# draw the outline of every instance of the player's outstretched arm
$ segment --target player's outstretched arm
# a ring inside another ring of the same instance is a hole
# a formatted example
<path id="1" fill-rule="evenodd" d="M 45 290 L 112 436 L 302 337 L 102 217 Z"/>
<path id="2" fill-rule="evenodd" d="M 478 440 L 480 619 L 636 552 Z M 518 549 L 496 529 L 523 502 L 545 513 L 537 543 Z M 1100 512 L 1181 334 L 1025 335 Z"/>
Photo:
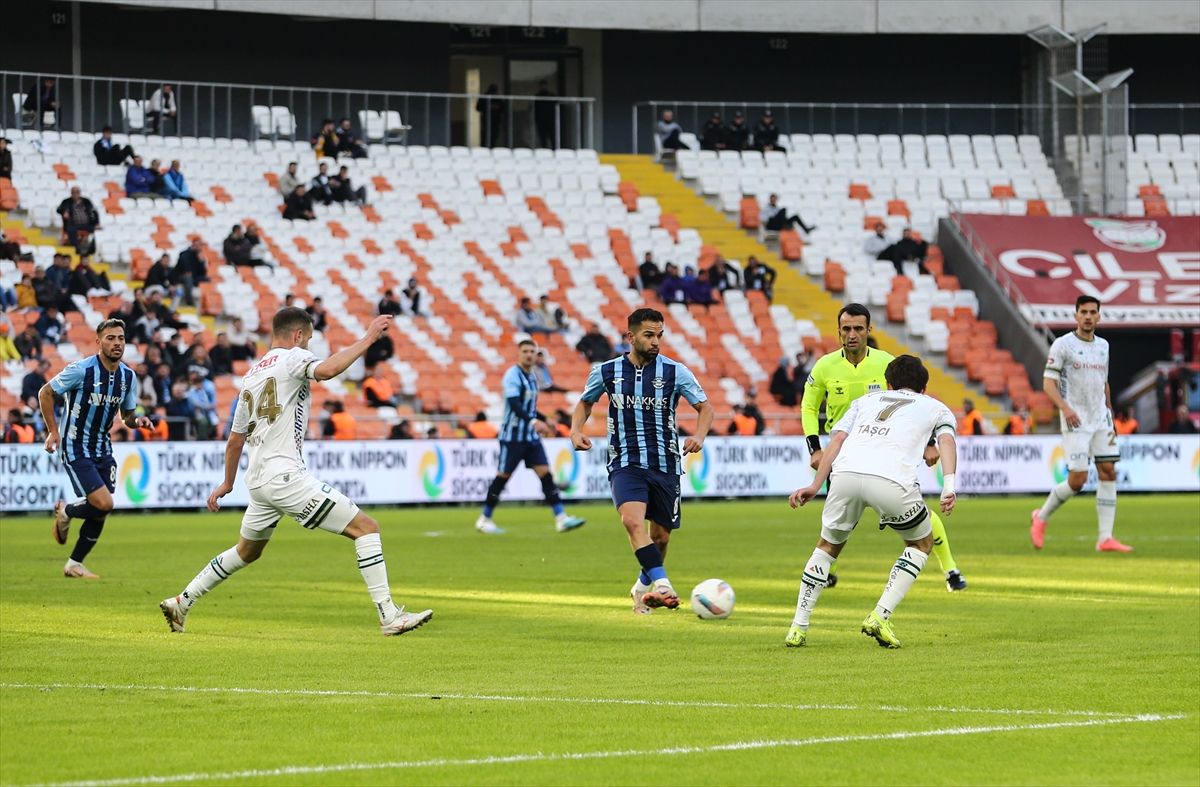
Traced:
<path id="1" fill-rule="evenodd" d="M 803 505 L 815 498 L 829 476 L 833 462 L 837 457 L 848 433 L 844 431 L 837 431 L 832 438 L 828 446 L 823 452 L 812 483 L 809 487 L 796 490 L 789 498 L 789 502 L 792 508 Z"/>
<path id="2" fill-rule="evenodd" d="M 386 331 L 391 319 L 390 315 L 380 315 L 375 318 L 370 325 L 366 334 L 362 339 L 347 347 L 331 355 L 315 367 L 313 373 L 315 380 L 320 381 L 328 380 L 338 376 L 351 366 L 358 358 L 365 354 L 368 348 Z"/>
<path id="3" fill-rule="evenodd" d="M 951 514 L 954 508 L 956 500 L 955 491 L 956 466 L 957 460 L 955 438 L 950 432 L 945 432 L 938 437 L 938 444 L 940 451 L 943 473 L 943 488 L 940 499 L 942 510 L 947 515 Z"/>
<path id="4" fill-rule="evenodd" d="M 594 403 L 579 399 L 572 415 L 572 419 L 570 439 L 575 450 L 580 451 L 586 451 L 592 449 L 592 443 L 589 437 L 583 433 L 583 429 L 591 415 Z"/>
<path id="5" fill-rule="evenodd" d="M 48 382 L 39 390 L 38 399 L 40 408 L 47 431 L 47 437 L 45 441 L 45 450 L 52 455 L 57 449 L 60 439 L 54 408 L 54 399 L 55 395 L 51 386 Z"/>
<path id="6" fill-rule="evenodd" d="M 227 443 L 225 457 L 225 477 L 223 482 L 213 490 L 207 501 L 207 507 L 212 513 L 220 510 L 219 499 L 232 492 L 246 439 L 246 433 L 231 432 Z"/>

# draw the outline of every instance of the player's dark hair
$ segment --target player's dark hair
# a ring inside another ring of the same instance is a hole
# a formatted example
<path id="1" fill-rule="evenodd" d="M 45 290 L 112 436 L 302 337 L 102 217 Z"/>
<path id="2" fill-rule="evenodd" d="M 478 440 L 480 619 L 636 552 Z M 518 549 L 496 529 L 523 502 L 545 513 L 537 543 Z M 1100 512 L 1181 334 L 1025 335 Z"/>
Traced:
<path id="1" fill-rule="evenodd" d="M 1086 295 L 1081 295 L 1076 299 L 1075 306 L 1075 310 L 1078 311 L 1082 305 L 1089 303 L 1094 303 L 1099 311 L 1101 304 L 1100 300 L 1094 296 L 1084 294 Z"/>
<path id="2" fill-rule="evenodd" d="M 865 317 L 867 326 L 871 326 L 871 315 L 869 309 L 864 305 L 857 303 L 848 303 L 838 312 L 837 323 L 840 327 L 840 321 L 843 315 L 858 316 Z"/>
<path id="3" fill-rule="evenodd" d="M 518 344 L 518 348 L 526 346 L 532 346 L 536 348 L 536 343 L 529 339 L 523 339 Z"/>
<path id="4" fill-rule="evenodd" d="M 120 328 L 123 333 L 126 325 L 123 320 L 114 318 L 104 320 L 97 325 L 96 333 L 97 337 L 101 337 L 105 331 L 114 328 Z"/>
<path id="5" fill-rule="evenodd" d="M 275 314 L 272 321 L 272 332 L 274 336 L 285 337 L 302 328 L 313 328 L 313 322 L 311 316 L 304 310 L 297 307 L 283 307 Z"/>
<path id="6" fill-rule="evenodd" d="M 629 317 L 627 323 L 627 327 L 630 332 L 633 332 L 644 323 L 649 322 L 664 322 L 663 314 L 657 310 L 650 308 L 641 308 L 634 311 Z"/>
<path id="7" fill-rule="evenodd" d="M 920 359 L 911 355 L 902 355 L 895 358 L 890 362 L 885 371 L 885 378 L 889 386 L 894 390 L 909 389 L 915 392 L 923 392 L 928 384 L 929 374 Z"/>

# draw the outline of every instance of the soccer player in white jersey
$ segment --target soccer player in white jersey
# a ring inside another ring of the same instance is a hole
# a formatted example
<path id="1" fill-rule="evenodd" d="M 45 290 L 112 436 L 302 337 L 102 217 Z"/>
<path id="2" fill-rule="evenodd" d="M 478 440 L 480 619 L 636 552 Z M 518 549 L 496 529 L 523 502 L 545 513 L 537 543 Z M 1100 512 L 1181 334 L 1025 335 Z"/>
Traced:
<path id="1" fill-rule="evenodd" d="M 887 649 L 901 646 L 889 620 L 923 568 L 933 544 L 930 514 L 922 498 L 916 468 L 932 435 L 937 440 L 944 473 L 941 508 L 948 516 L 955 506 L 955 472 L 956 468 L 955 419 L 945 404 L 923 394 L 930 375 L 918 358 L 903 354 L 889 364 L 884 375 L 890 390 L 866 394 L 858 399 L 830 431 L 832 438 L 823 455 L 811 486 L 795 491 L 789 501 L 793 509 L 814 499 L 828 477 L 829 489 L 822 512 L 822 534 L 802 577 L 795 618 L 785 640 L 787 647 L 805 646 L 811 613 L 828 579 L 830 569 L 868 505 L 880 515 L 880 528 L 891 527 L 905 540 L 905 549 L 895 563 L 881 598 L 862 624 L 862 631 Z"/>
<path id="2" fill-rule="evenodd" d="M 1068 479 L 1052 488 L 1042 507 L 1031 513 L 1031 540 L 1036 549 L 1043 549 L 1047 523 L 1060 506 L 1080 491 L 1087 481 L 1089 460 L 1095 462 L 1098 478 L 1096 501 L 1098 528 L 1097 552 L 1130 552 L 1134 549 L 1113 538 L 1117 493 L 1115 464 L 1120 458 L 1113 418 L 1110 387 L 1108 383 L 1109 343 L 1094 334 L 1100 318 L 1100 301 L 1093 296 L 1083 295 L 1077 299 L 1075 314 L 1077 329 L 1056 339 L 1052 344 L 1044 373 L 1044 391 L 1059 409 L 1064 450 L 1067 457 Z"/>
<path id="3" fill-rule="evenodd" d="M 244 515 L 238 544 L 217 556 L 177 595 L 159 604 L 172 630 L 183 633 L 188 612 L 196 602 L 235 572 L 260 558 L 280 519 L 286 514 L 309 530 L 317 528 L 354 539 L 359 568 L 378 613 L 383 635 L 398 635 L 422 625 L 432 617 L 432 610 L 409 614 L 392 602 L 377 523 L 335 488 L 308 475 L 302 451 L 309 420 L 311 380 L 329 380 L 341 374 L 385 332 L 391 317 L 379 315 L 371 324 L 364 338 L 321 361 L 306 349 L 314 331 L 311 317 L 300 308 L 286 307 L 277 312 L 272 321 L 272 349 L 246 373 L 225 454 L 225 479 L 208 498 L 208 510 L 215 512 L 220 508 L 218 500 L 232 491 L 244 445 L 249 445 L 250 455 L 246 479 L 250 500 Z"/>

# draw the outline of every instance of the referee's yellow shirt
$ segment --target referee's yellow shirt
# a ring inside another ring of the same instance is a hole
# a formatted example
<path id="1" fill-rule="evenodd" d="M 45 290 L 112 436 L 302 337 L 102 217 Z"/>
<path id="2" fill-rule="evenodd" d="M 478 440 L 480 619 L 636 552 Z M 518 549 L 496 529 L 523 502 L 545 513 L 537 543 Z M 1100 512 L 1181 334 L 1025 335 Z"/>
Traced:
<path id="1" fill-rule="evenodd" d="M 822 399 L 826 399 L 827 427 L 835 425 L 847 411 L 854 400 L 868 393 L 887 389 L 885 370 L 894 357 L 888 353 L 874 348 L 867 348 L 867 354 L 856 367 L 846 359 L 844 350 L 822 356 L 813 367 L 807 380 L 801 406 L 803 428 L 805 435 L 811 436 L 819 434 L 819 412 Z"/>

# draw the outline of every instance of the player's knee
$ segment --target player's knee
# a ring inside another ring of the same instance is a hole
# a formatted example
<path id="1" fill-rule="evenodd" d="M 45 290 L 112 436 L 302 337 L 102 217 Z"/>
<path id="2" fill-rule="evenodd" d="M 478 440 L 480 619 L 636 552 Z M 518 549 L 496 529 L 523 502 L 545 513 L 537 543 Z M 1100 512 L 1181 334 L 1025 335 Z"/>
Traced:
<path id="1" fill-rule="evenodd" d="M 101 495 L 96 495 L 94 500 L 89 501 L 94 508 L 106 514 L 112 511 L 114 506 L 114 502 L 111 494 L 107 494 Z"/>
<path id="2" fill-rule="evenodd" d="M 623 525 L 627 531 L 632 532 L 643 530 L 645 526 L 643 518 L 632 514 L 621 514 L 621 520 Z"/>
<path id="3" fill-rule="evenodd" d="M 661 548 L 669 544 L 670 538 L 670 530 L 660 529 L 651 534 L 652 541 Z"/>
<path id="4" fill-rule="evenodd" d="M 1081 491 L 1086 482 L 1086 474 L 1081 477 L 1076 477 L 1075 475 L 1071 475 L 1068 479 L 1068 484 L 1073 491 L 1077 493 Z"/>
<path id="5" fill-rule="evenodd" d="M 360 511 L 342 533 L 353 539 L 380 532 L 378 524 L 373 518 Z"/>

